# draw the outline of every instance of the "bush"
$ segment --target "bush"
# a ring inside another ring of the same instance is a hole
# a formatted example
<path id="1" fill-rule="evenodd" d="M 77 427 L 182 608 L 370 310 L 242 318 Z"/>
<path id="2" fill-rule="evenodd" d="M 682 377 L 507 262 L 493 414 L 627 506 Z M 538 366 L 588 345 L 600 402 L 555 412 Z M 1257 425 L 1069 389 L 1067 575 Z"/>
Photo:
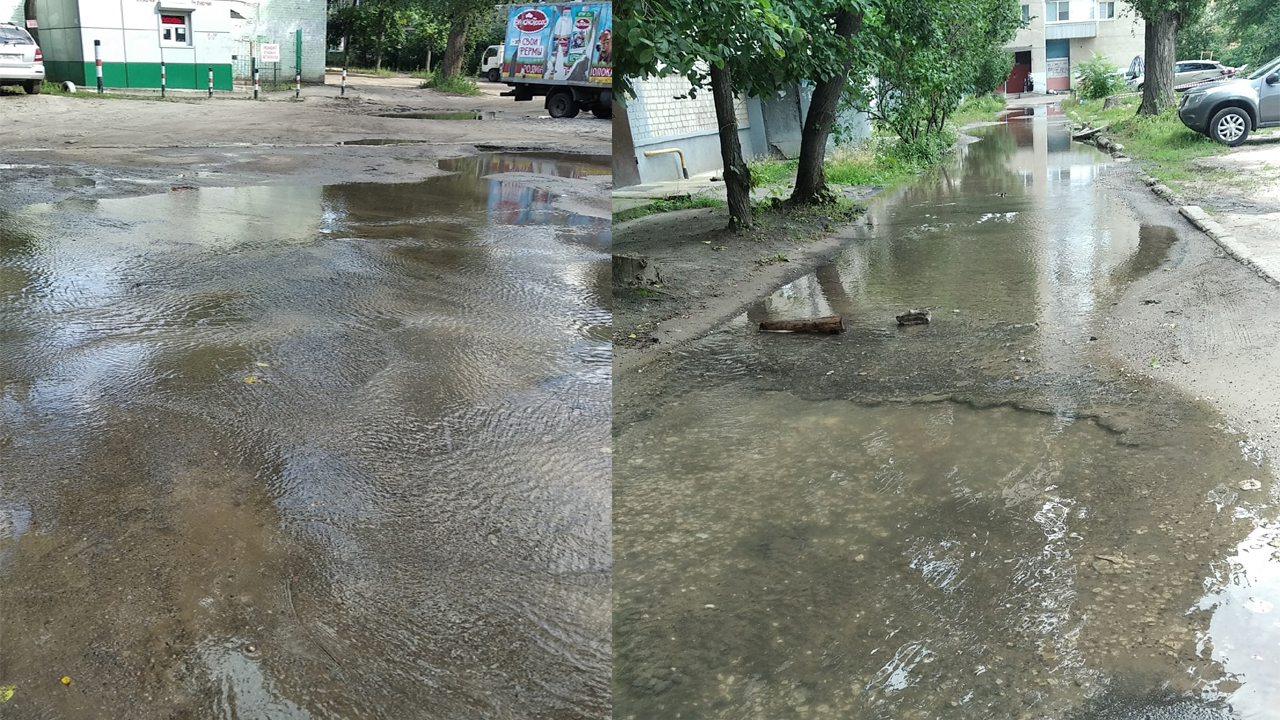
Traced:
<path id="1" fill-rule="evenodd" d="M 1125 88 L 1125 81 L 1118 68 L 1100 55 L 1095 52 L 1091 58 L 1080 63 L 1078 76 L 1077 95 L 1086 100 L 1091 100 L 1103 98 L 1123 92 Z"/>
<path id="2" fill-rule="evenodd" d="M 420 86 L 426 88 L 432 88 L 442 92 L 461 95 L 481 95 L 477 82 L 473 79 L 460 74 L 441 79 L 436 70 L 424 75 L 425 79 Z"/>

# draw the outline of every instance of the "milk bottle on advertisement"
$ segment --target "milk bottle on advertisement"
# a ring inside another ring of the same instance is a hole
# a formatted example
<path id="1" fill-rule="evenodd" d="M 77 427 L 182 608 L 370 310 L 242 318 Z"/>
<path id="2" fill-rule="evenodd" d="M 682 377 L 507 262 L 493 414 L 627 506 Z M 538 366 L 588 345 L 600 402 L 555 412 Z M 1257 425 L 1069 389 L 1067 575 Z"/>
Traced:
<path id="1" fill-rule="evenodd" d="M 589 7 L 581 7 L 573 14 L 573 28 L 568 56 L 568 64 L 571 66 L 577 63 L 582 56 L 591 52 L 593 48 L 594 27 L 597 13 Z"/>
<path id="2" fill-rule="evenodd" d="M 568 6 L 556 7 L 558 18 L 555 24 L 551 40 L 552 44 L 552 59 L 549 65 L 549 78 L 558 79 L 567 76 L 569 64 L 567 60 L 569 51 L 570 39 L 573 29 L 572 9 Z"/>

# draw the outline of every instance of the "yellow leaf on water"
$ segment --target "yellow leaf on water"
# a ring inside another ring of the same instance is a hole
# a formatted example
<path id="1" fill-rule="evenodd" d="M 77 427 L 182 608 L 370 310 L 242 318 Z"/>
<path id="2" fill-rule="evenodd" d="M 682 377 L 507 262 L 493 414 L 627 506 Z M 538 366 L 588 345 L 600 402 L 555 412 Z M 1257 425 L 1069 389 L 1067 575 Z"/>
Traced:
<path id="1" fill-rule="evenodd" d="M 70 685 L 72 681 L 70 677 L 69 676 L 65 676 L 61 678 L 61 683 L 66 686 Z"/>
<path id="2" fill-rule="evenodd" d="M 255 362 L 254 364 L 259 367 L 270 367 L 272 366 L 268 363 L 262 362 Z"/>
<path id="3" fill-rule="evenodd" d="M 255 376 L 249 376 L 244 378 L 244 382 L 249 384 L 253 384 L 258 382 L 258 378 Z"/>
<path id="4" fill-rule="evenodd" d="M 637 335 L 633 333 L 630 333 L 628 337 L 632 339 L 638 338 L 637 337 Z"/>
<path id="5" fill-rule="evenodd" d="M 16 691 L 16 686 L 6 686 L 4 687 L 0 687 L 0 703 L 6 702 L 12 698 Z"/>

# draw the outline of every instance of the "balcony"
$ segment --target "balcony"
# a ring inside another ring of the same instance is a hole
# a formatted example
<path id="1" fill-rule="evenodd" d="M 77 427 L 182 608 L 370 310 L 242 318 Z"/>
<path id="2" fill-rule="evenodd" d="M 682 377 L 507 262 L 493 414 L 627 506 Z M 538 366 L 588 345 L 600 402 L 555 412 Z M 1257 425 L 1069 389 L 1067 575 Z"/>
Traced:
<path id="1" fill-rule="evenodd" d="M 1079 21 L 1049 22 L 1045 23 L 1045 40 L 1097 37 L 1098 23 L 1095 19 Z"/>

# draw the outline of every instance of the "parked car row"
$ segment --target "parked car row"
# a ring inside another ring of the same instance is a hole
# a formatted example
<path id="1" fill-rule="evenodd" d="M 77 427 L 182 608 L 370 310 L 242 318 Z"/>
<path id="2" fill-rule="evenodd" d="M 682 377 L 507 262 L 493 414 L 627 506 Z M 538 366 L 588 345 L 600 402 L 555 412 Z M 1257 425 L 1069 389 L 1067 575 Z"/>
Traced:
<path id="1" fill-rule="evenodd" d="M 40 93 L 45 74 L 42 53 L 34 39 L 24 28 L 4 21 L 0 26 L 0 86 L 9 85 L 21 85 L 29 95 Z"/>

